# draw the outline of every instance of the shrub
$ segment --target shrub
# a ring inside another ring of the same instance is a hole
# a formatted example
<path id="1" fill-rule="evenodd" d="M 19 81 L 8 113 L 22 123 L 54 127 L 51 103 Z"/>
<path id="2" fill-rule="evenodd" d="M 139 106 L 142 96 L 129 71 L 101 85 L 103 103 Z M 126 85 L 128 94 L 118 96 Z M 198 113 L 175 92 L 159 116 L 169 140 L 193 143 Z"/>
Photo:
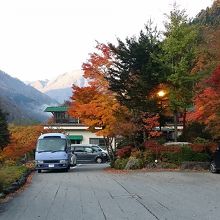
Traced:
<path id="1" fill-rule="evenodd" d="M 144 161 L 142 159 L 136 158 L 131 156 L 128 161 L 125 167 L 125 169 L 139 169 L 144 167 Z"/>
<path id="2" fill-rule="evenodd" d="M 15 166 L 16 165 L 16 161 L 12 160 L 6 160 L 4 163 L 5 166 Z"/>
<path id="3" fill-rule="evenodd" d="M 193 151 L 198 153 L 205 152 L 206 148 L 207 147 L 203 144 L 199 143 L 195 143 L 191 145 L 191 148 Z"/>
<path id="4" fill-rule="evenodd" d="M 206 144 L 206 152 L 210 154 L 214 153 L 216 151 L 218 144 L 213 142 L 208 142 L 210 143 Z"/>
<path id="5" fill-rule="evenodd" d="M 127 146 L 120 149 L 117 149 L 116 153 L 116 157 L 117 156 L 120 158 L 128 158 L 130 156 L 132 147 L 131 146 Z"/>
<path id="6" fill-rule="evenodd" d="M 159 144 L 158 142 L 151 140 L 147 141 L 144 143 L 145 150 L 150 151 L 154 154 L 158 155 L 159 156 L 163 150 L 163 148 L 164 146 Z"/>
<path id="7" fill-rule="evenodd" d="M 162 168 L 169 169 L 174 169 L 178 168 L 178 165 L 173 163 L 162 163 L 161 166 Z"/>
<path id="8" fill-rule="evenodd" d="M 154 162 L 156 157 L 155 154 L 150 151 L 144 151 L 143 154 L 143 159 L 145 163 L 146 164 Z"/>
<path id="9" fill-rule="evenodd" d="M 144 144 L 144 148 L 147 149 L 157 148 L 162 147 L 160 146 L 162 145 L 157 142 L 153 140 L 147 140 L 149 141 L 145 141 Z"/>
<path id="10" fill-rule="evenodd" d="M 127 159 L 123 158 L 118 158 L 120 159 L 116 159 L 116 161 L 114 163 L 114 168 L 117 169 L 124 169 L 128 161 L 128 157 Z"/>
<path id="11" fill-rule="evenodd" d="M 163 159 L 160 159 L 164 162 L 173 163 L 179 165 L 181 163 L 180 158 L 180 153 L 166 152 L 162 154 L 161 157 Z"/>
<path id="12" fill-rule="evenodd" d="M 144 143 L 145 148 L 148 150 L 149 150 L 154 153 L 160 155 L 161 153 L 168 152 L 179 152 L 181 151 L 181 147 L 178 145 L 171 145 L 167 146 L 161 145 L 158 143 L 154 141 L 148 141 Z"/>
<path id="13" fill-rule="evenodd" d="M 194 161 L 194 156 L 195 154 L 191 148 L 187 147 L 182 147 L 182 149 L 180 153 L 180 159 L 181 163 L 183 161 Z"/>
<path id="14" fill-rule="evenodd" d="M 131 152 L 130 156 L 137 158 L 142 158 L 143 156 L 143 152 L 138 149 L 134 148 Z"/>
<path id="15" fill-rule="evenodd" d="M 196 153 L 194 156 L 194 161 L 203 162 L 205 162 L 210 161 L 210 157 L 209 154 L 205 153 Z"/>
<path id="16" fill-rule="evenodd" d="M 191 148 L 187 147 L 182 147 L 181 152 L 176 153 L 170 152 L 166 152 L 161 155 L 162 159 L 162 161 L 172 163 L 179 165 L 183 162 L 186 161 L 195 161 L 202 162 L 209 161 L 210 156 L 206 153 L 200 153 L 194 152 Z"/>

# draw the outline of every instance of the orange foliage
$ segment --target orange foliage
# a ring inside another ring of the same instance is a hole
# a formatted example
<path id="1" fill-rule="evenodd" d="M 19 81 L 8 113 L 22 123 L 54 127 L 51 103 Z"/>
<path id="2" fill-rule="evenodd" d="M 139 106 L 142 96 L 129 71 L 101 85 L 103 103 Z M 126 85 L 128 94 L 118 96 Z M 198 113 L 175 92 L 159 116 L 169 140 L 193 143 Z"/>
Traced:
<path id="1" fill-rule="evenodd" d="M 98 44 L 96 48 L 98 49 L 98 53 L 90 54 L 90 58 L 87 63 L 83 63 L 84 77 L 89 80 L 89 86 L 81 88 L 74 85 L 73 90 L 72 102 L 69 109 L 69 115 L 75 117 L 79 117 L 82 122 L 89 127 L 90 130 L 98 135 L 113 137 L 116 135 L 125 134 L 127 135 L 136 128 L 131 122 L 130 119 L 131 119 L 130 114 L 127 108 L 119 104 L 114 95 L 108 88 L 108 83 L 104 76 L 106 70 L 111 64 L 111 55 L 108 46 L 102 44 Z M 100 129 L 95 129 L 98 127 Z"/>
<path id="2" fill-rule="evenodd" d="M 69 109 L 69 114 L 74 117 L 79 117 L 81 121 L 89 127 L 91 131 L 96 132 L 97 135 L 110 136 L 114 136 L 117 134 L 128 133 L 135 128 L 131 122 L 130 124 L 130 119 L 128 110 L 124 107 L 119 104 L 113 95 L 108 94 L 104 94 L 97 91 L 97 88 L 93 87 L 83 87 L 85 88 L 73 87 L 75 88 L 74 92 L 73 101 Z M 103 129 L 94 129 L 98 127 Z"/>
<path id="3" fill-rule="evenodd" d="M 83 76 L 89 80 L 89 85 L 93 87 L 94 86 L 103 91 L 104 89 L 105 91 L 108 87 L 108 82 L 105 80 L 104 75 L 105 71 L 111 66 L 112 60 L 110 50 L 108 46 L 107 45 L 98 43 L 96 47 L 96 49 L 99 51 L 96 53 L 90 54 L 90 58 L 87 63 L 84 63 L 82 67 L 84 74 Z"/>
<path id="4" fill-rule="evenodd" d="M 27 153 L 33 151 L 31 150 L 35 149 L 38 136 L 42 133 L 43 129 L 43 127 L 41 126 L 14 126 L 10 128 L 11 139 L 10 143 L 7 147 L 6 146 L 2 152 L 2 156 L 8 159 L 14 159 L 12 160 L 19 158 L 23 156 Z"/>

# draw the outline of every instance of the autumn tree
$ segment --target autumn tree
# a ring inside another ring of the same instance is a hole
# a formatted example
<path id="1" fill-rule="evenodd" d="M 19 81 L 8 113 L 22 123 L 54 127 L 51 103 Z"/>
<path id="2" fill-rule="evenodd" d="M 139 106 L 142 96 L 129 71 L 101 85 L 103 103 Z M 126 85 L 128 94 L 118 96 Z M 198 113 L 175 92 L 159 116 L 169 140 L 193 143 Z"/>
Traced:
<path id="1" fill-rule="evenodd" d="M 6 159 L 11 159 L 15 160 L 20 158 L 31 152 L 35 149 L 37 140 L 40 135 L 43 131 L 43 127 L 38 125 L 34 126 L 11 126 L 9 127 L 11 139 L 9 144 L 3 149 L 2 154 Z"/>
<path id="2" fill-rule="evenodd" d="M 198 41 L 198 31 L 196 26 L 190 25 L 186 14 L 184 10 L 179 10 L 175 4 L 173 9 L 168 16 L 168 20 L 165 24 L 166 29 L 164 34 L 165 36 L 162 46 L 164 53 L 164 60 L 170 70 L 167 73 L 167 81 L 170 87 L 169 92 L 169 105 L 172 110 L 174 115 L 175 133 L 175 141 L 177 138 L 177 116 L 179 112 L 183 113 L 183 124 L 185 128 L 185 119 L 186 109 L 192 106 L 192 102 L 194 87 L 197 75 L 193 74 L 192 71 L 195 64 L 196 56 L 196 48 Z"/>
<path id="3" fill-rule="evenodd" d="M 109 85 L 105 78 L 105 72 L 111 64 L 111 55 L 108 46 L 101 44 L 97 44 L 97 48 L 98 52 L 90 55 L 90 58 L 87 63 L 83 64 L 84 76 L 88 81 L 89 86 L 81 88 L 73 85 L 73 91 L 72 102 L 69 109 L 69 114 L 74 117 L 79 117 L 82 122 L 89 127 L 89 130 L 96 133 L 98 135 L 103 136 L 105 141 L 108 152 L 112 155 L 114 161 L 114 147 L 112 146 L 112 142 L 115 137 L 119 135 L 129 135 L 135 128 L 130 121 L 130 114 L 126 107 L 119 104 L 114 95 L 109 89 Z"/>
<path id="4" fill-rule="evenodd" d="M 188 121 L 192 122 L 193 121 L 198 121 L 205 124 L 206 128 L 211 132 L 214 138 L 219 139 L 220 137 L 220 122 L 219 124 L 220 118 L 220 66 L 218 66 L 208 78 L 201 81 L 197 87 L 197 93 L 194 100 L 194 110 L 187 115 Z"/>
<path id="5" fill-rule="evenodd" d="M 0 111 L 0 148 L 2 151 L 4 147 L 7 146 L 7 145 L 9 142 L 10 137 L 7 123 L 6 118 L 6 114 L 2 112 L 1 108 Z"/>

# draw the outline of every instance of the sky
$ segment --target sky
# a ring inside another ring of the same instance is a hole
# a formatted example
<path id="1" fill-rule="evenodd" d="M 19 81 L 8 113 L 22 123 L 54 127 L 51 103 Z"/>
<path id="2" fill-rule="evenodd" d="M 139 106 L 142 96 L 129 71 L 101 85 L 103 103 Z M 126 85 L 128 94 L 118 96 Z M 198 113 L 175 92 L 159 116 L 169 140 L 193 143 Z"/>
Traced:
<path id="1" fill-rule="evenodd" d="M 175 0 L 0 0 L 0 7 L 1 11 L 0 16 L 0 69 L 10 75 L 24 81 L 32 81 L 37 80 L 52 79 L 63 73 L 81 69 L 82 64 L 89 59 L 89 54 L 95 51 L 96 40 L 102 43 L 117 43 L 116 39 L 119 38 L 123 40 L 127 37 L 137 36 L 149 19 L 152 20 L 159 30 L 163 30 L 163 23 L 165 19 L 165 13 L 169 13 Z M 195 16 L 200 10 L 212 5 L 213 0 L 176 0 L 177 5 L 182 9 L 186 9 L 187 14 L 191 17 Z"/>

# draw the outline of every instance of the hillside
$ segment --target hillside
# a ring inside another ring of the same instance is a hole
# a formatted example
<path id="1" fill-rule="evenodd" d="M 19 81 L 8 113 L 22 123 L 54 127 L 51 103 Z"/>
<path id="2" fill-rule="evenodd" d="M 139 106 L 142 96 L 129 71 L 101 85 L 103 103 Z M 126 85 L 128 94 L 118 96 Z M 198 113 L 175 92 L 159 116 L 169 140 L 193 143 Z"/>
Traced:
<path id="1" fill-rule="evenodd" d="M 201 34 L 203 41 L 201 48 L 209 54 L 209 56 L 207 60 L 210 59 L 209 63 L 214 66 L 220 63 L 220 0 L 216 0 L 211 7 L 207 7 L 207 9 L 206 10 L 202 10 L 195 18 L 192 23 L 195 24 L 199 25 L 201 30 Z"/>
<path id="2" fill-rule="evenodd" d="M 201 25 L 208 26 L 219 26 L 220 24 L 220 0 L 216 0 L 212 3 L 214 4 L 210 7 L 206 7 L 208 8 L 205 10 L 201 10 L 201 11 L 196 17 L 193 22 Z"/>
<path id="3" fill-rule="evenodd" d="M 4 111 L 8 113 L 8 118 L 9 122 L 22 123 L 29 123 L 35 121 L 45 121 L 48 117 L 43 111 L 47 105 L 53 105 L 58 103 L 46 95 L 40 92 L 32 87 L 25 84 L 19 80 L 10 76 L 2 71 L 0 71 L 0 106 Z"/>
<path id="4" fill-rule="evenodd" d="M 78 70 L 75 71 L 67 72 L 58 76 L 54 79 L 52 80 L 40 80 L 29 83 L 31 86 L 46 94 L 53 99 L 57 100 L 61 105 L 64 101 L 69 100 L 69 99 L 72 94 L 72 85 L 75 84 L 81 87 L 82 87 L 86 84 L 86 80 L 82 77 L 82 71 Z"/>

